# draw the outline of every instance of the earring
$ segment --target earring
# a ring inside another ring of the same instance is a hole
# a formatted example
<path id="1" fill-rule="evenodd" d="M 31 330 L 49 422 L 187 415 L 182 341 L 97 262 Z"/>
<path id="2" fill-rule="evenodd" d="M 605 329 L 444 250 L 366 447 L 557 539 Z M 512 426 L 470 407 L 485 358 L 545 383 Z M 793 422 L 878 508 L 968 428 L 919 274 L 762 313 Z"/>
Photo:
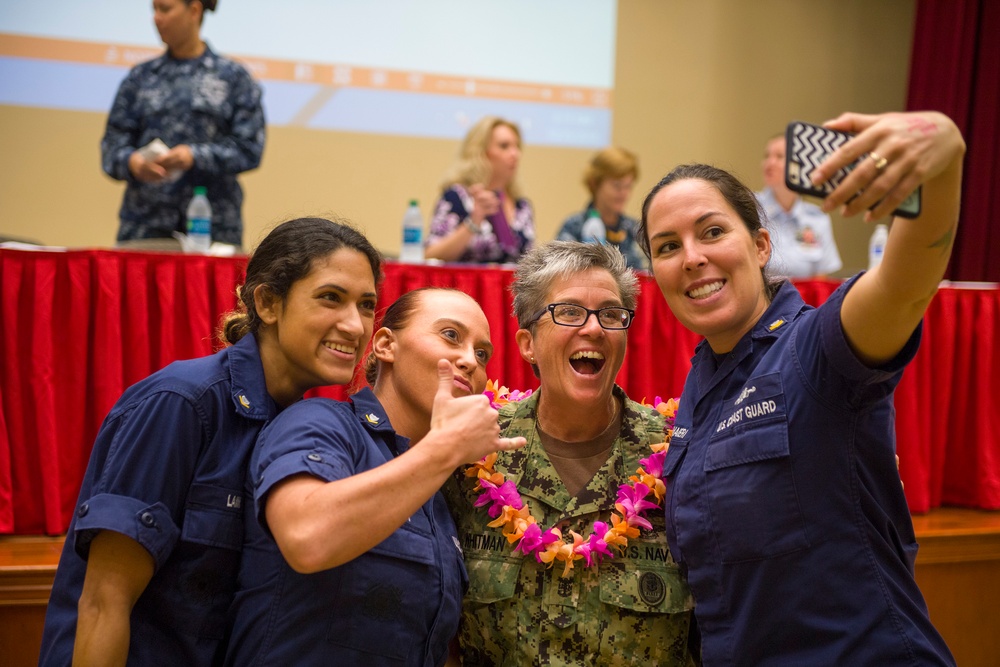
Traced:
<path id="1" fill-rule="evenodd" d="M 535 364 L 535 359 L 532 355 L 532 357 L 530 357 L 530 362 L 531 364 Z"/>

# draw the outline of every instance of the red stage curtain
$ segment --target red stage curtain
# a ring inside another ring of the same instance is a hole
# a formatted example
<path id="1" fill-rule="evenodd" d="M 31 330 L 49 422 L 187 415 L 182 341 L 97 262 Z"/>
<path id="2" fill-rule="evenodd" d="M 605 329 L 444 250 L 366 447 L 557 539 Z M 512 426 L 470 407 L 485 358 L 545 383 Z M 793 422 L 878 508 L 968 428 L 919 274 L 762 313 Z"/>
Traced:
<path id="1" fill-rule="evenodd" d="M 174 360 L 207 355 L 217 348 L 213 337 L 221 314 L 235 306 L 235 289 L 243 277 L 246 258 L 210 258 L 186 255 L 105 251 L 30 252 L 0 249 L 0 457 L 0 533 L 62 533 L 68 525 L 94 438 L 104 416 L 127 387 Z M 916 513 L 944 504 L 1000 509 L 1000 413 L 994 403 L 1000 392 L 1000 289 L 945 289 L 930 303 L 921 350 L 905 372 L 896 395 L 898 448 L 909 507 Z M 515 389 L 536 388 L 538 383 L 516 349 L 508 288 L 513 272 L 498 268 L 413 266 L 388 263 L 379 303 L 385 307 L 401 293 L 425 285 L 451 286 L 471 294 L 482 306 L 491 324 L 496 351 L 487 369 L 489 377 Z M 644 275 L 620 383 L 636 400 L 679 395 L 698 337 L 681 327 L 667 308 L 653 281 Z M 819 305 L 838 286 L 836 281 L 808 281 L 796 283 L 808 304 Z M 313 393 L 343 398 L 344 388 L 327 388 Z"/>
<path id="2" fill-rule="evenodd" d="M 952 258 L 947 275 L 949 279 L 967 281 L 1000 281 L 1000 230 L 994 222 L 996 218 L 996 176 L 1000 169 L 1000 38 L 1000 3 L 995 0 L 918 0 L 911 63 L 907 108 L 913 110 L 936 109 L 950 116 L 962 131 L 967 145 L 963 186 L 962 211 Z"/>

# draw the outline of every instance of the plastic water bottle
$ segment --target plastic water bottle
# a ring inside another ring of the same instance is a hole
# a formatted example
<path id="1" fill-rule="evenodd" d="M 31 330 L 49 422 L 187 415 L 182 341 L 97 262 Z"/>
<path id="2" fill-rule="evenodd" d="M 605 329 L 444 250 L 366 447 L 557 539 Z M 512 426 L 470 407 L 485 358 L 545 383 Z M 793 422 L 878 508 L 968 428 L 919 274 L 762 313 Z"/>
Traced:
<path id="1" fill-rule="evenodd" d="M 607 242 L 607 228 L 597 212 L 593 210 L 591 210 L 581 230 L 581 239 L 583 242 L 604 244 Z"/>
<path id="2" fill-rule="evenodd" d="M 187 230 L 189 246 L 193 251 L 207 254 L 212 243 L 211 224 L 212 211 L 204 186 L 195 186 L 194 194 L 187 208 Z"/>
<path id="3" fill-rule="evenodd" d="M 869 242 L 869 270 L 870 270 L 881 263 L 888 237 L 888 227 L 882 223 L 876 225 Z"/>
<path id="4" fill-rule="evenodd" d="M 423 263 L 425 258 L 422 239 L 423 233 L 423 220 L 417 200 L 411 200 L 402 221 L 403 234 L 399 260 L 406 263 Z"/>

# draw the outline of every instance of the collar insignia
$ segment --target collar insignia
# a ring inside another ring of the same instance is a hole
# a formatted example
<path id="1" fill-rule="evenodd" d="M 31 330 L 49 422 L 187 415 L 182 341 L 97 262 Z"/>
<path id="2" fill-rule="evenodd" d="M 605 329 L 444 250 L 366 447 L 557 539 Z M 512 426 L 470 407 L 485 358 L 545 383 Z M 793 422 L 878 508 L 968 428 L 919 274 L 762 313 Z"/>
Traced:
<path id="1" fill-rule="evenodd" d="M 239 403 L 246 409 L 250 409 L 251 405 L 249 401 L 245 395 L 242 394 L 238 396 Z"/>
<path id="2" fill-rule="evenodd" d="M 767 328 L 769 332 L 772 332 L 784 325 L 786 323 L 784 319 L 778 319 L 771 323 Z"/>
<path id="3" fill-rule="evenodd" d="M 376 425 L 379 423 L 380 419 L 375 413 L 369 413 L 365 415 L 366 420 L 371 424 Z"/>

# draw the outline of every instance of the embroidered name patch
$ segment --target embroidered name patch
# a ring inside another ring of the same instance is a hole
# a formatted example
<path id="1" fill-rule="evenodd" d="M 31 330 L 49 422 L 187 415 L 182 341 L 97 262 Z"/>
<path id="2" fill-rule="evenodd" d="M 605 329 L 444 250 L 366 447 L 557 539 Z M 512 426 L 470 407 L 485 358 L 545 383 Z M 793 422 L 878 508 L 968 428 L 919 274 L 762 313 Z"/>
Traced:
<path id="1" fill-rule="evenodd" d="M 723 416 L 718 423 L 715 433 L 719 434 L 740 424 L 746 424 L 767 417 L 784 413 L 784 404 L 779 377 L 775 374 L 749 379 L 737 396 L 727 403 L 730 407 L 723 410 Z"/>

